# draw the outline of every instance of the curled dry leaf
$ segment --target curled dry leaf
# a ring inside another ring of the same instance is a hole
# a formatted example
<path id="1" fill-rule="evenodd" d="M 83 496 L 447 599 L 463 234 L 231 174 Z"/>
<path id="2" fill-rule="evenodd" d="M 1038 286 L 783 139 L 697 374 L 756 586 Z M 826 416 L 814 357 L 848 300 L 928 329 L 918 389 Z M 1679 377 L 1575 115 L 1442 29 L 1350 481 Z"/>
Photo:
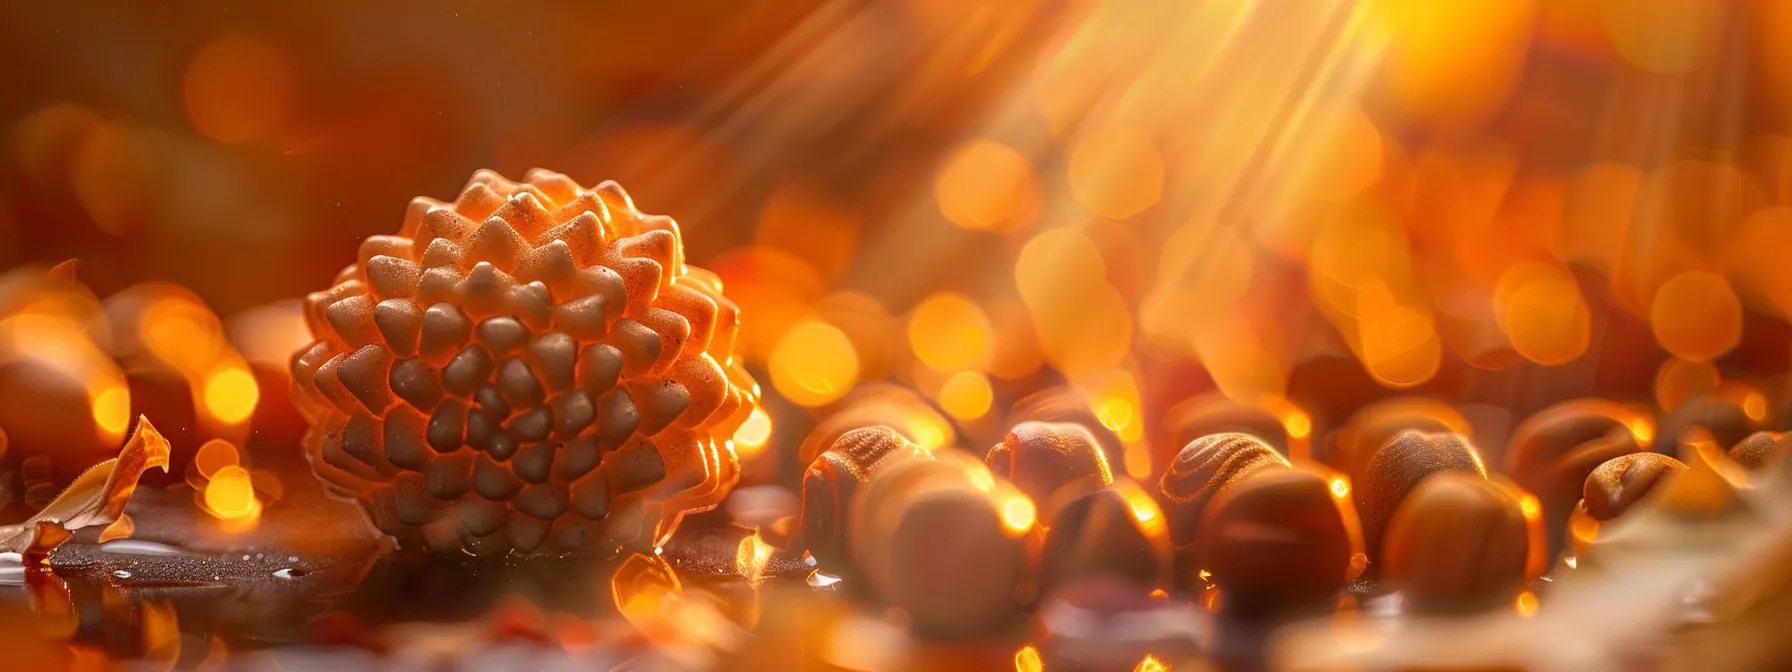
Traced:
<path id="1" fill-rule="evenodd" d="M 135 533 L 134 521 L 128 514 L 124 514 L 103 529 L 98 540 L 100 543 L 120 539 L 127 539 Z"/>
<path id="2" fill-rule="evenodd" d="M 50 552 L 70 537 L 72 532 L 89 526 L 108 525 L 121 517 L 142 473 L 155 466 L 167 471 L 170 448 L 168 441 L 141 415 L 136 429 L 117 457 L 94 466 L 76 479 L 58 496 L 34 516 L 18 524 L 0 526 L 0 552 L 17 552 L 25 555 L 28 563 L 33 560 L 46 561 Z"/>

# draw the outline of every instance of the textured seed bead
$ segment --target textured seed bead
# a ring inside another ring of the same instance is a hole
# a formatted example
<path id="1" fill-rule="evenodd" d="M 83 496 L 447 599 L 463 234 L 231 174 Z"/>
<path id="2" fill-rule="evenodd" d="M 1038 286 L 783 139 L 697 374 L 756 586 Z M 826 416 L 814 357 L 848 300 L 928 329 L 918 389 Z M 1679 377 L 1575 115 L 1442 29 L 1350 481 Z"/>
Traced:
<path id="1" fill-rule="evenodd" d="M 1043 504 L 1061 489 L 1079 481 L 1089 481 L 1095 487 L 1106 486 L 1114 481 L 1108 461 L 1094 435 L 1082 424 L 1066 422 L 1023 422 L 1014 426 L 1001 442 L 988 451 L 985 461 L 992 472 L 1008 479 L 1037 504 Z"/>
<path id="2" fill-rule="evenodd" d="M 1386 579 L 1403 590 L 1405 606 L 1416 613 L 1457 613 L 1481 611 L 1512 604 L 1521 590 L 1540 573 L 1543 563 L 1537 547 L 1543 543 L 1541 521 L 1527 517 L 1522 491 L 1466 471 L 1450 471 L 1427 478 L 1400 504 L 1389 525 L 1381 555 Z"/>
<path id="3" fill-rule="evenodd" d="M 1194 439 L 1179 452 L 1159 483 L 1158 493 L 1165 504 L 1171 541 L 1179 548 L 1186 548 L 1199 537 L 1199 524 L 1202 510 L 1218 493 L 1235 485 L 1244 478 L 1261 469 L 1288 467 L 1288 461 L 1262 441 L 1250 435 L 1239 433 L 1219 433 Z"/>
<path id="4" fill-rule="evenodd" d="M 1478 477 L 1485 477 L 1485 470 L 1475 449 L 1463 436 L 1455 434 L 1408 431 L 1396 436 L 1369 459 L 1356 486 L 1355 500 L 1362 524 L 1365 547 L 1372 561 L 1381 550 L 1383 535 L 1398 506 L 1423 481 L 1437 473 L 1448 471 L 1463 471 Z"/>
<path id="5" fill-rule="evenodd" d="M 1334 596 L 1361 570 L 1362 541 L 1353 508 L 1326 477 L 1305 468 L 1258 468 L 1214 496 L 1201 514 L 1203 535 L 1193 543 L 1197 564 L 1222 591 L 1221 603 L 1228 611 L 1280 613 L 1331 608 Z"/>
<path id="6" fill-rule="evenodd" d="M 852 507 L 849 546 L 857 576 L 884 605 L 901 609 L 907 614 L 910 631 L 923 637 L 956 639 L 980 636 L 1009 627 L 1020 607 L 1019 592 L 1026 575 L 1026 542 L 1029 526 L 1016 526 L 1005 512 L 1006 504 L 1024 496 L 965 453 L 944 450 L 930 459 L 902 459 L 882 470 L 865 484 Z"/>
<path id="7" fill-rule="evenodd" d="M 1653 437 L 1652 419 L 1643 409 L 1603 399 L 1577 399 L 1556 404 L 1531 415 L 1513 431 L 1506 450 L 1504 472 L 1520 486 L 1538 497 L 1548 531 L 1547 537 L 1556 551 L 1563 544 L 1568 520 L 1582 495 L 1582 487 L 1596 467 L 1608 460 L 1650 449 Z"/>
<path id="8" fill-rule="evenodd" d="M 307 318 L 314 340 L 295 361 L 295 388 L 311 427 L 306 443 L 316 474 L 333 492 L 358 497 L 377 527 L 405 544 L 442 552 L 608 552 L 597 543 L 647 545 L 663 539 L 685 512 L 716 506 L 739 476 L 730 438 L 757 402 L 754 384 L 731 351 L 739 327 L 736 308 L 720 292 L 709 273 L 685 266 L 676 222 L 642 214 L 613 182 L 582 190 L 562 175 L 536 170 L 520 183 L 480 170 L 452 204 L 418 198 L 407 212 L 402 235 L 369 237 L 330 289 L 308 296 Z"/>
<path id="9" fill-rule="evenodd" d="M 1787 451 L 1789 433 L 1782 432 L 1769 432 L 1763 431 L 1751 435 L 1732 447 L 1729 452 L 1729 457 L 1749 471 L 1759 471 L 1780 462 Z"/>
<path id="10" fill-rule="evenodd" d="M 1624 455 L 1604 462 L 1589 474 L 1583 485 L 1583 502 L 1587 513 L 1599 522 L 1617 517 L 1676 473 L 1689 470 L 1687 465 L 1672 457 L 1663 454 L 1650 452 Z"/>
<path id="11" fill-rule="evenodd" d="M 902 460 L 927 457 L 926 452 L 889 427 L 877 426 L 852 430 L 842 435 L 808 467 L 803 476 L 801 522 L 804 540 L 811 554 L 824 569 L 839 576 L 850 573 L 846 544 L 850 534 L 848 524 L 853 503 L 859 491 L 876 473 Z"/>

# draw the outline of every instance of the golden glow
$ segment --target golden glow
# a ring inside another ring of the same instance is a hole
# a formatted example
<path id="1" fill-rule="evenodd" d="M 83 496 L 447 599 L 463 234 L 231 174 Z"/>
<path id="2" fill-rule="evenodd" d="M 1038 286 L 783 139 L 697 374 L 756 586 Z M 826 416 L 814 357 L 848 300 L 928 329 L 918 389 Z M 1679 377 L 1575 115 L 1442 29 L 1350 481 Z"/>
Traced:
<path id="1" fill-rule="evenodd" d="M 913 434 L 910 438 L 919 446 L 925 450 L 932 451 L 947 445 L 952 436 L 951 429 L 936 421 L 932 418 L 924 418 L 916 421 L 911 430 Z"/>
<path id="2" fill-rule="evenodd" d="M 809 321 L 796 326 L 784 334 L 772 350 L 768 365 L 774 387 L 790 401 L 805 406 L 819 406 L 830 402 L 847 392 L 857 379 L 859 365 L 856 353 L 850 341 L 838 328 L 821 321 Z"/>
<path id="3" fill-rule="evenodd" d="M 743 455 L 749 455 L 757 453 L 771 438 L 773 426 L 770 416 L 761 407 L 755 407 L 733 435 L 733 441 Z"/>
<path id="4" fill-rule="evenodd" d="M 1036 510 L 1034 504 L 1025 496 L 1017 493 L 1009 496 L 1003 504 L 1001 513 L 1004 525 L 1016 532 L 1024 531 L 1031 528 L 1035 522 Z"/>
<path id="5" fill-rule="evenodd" d="M 204 404 L 212 415 L 222 421 L 233 424 L 244 422 L 252 416 L 259 400 L 259 388 L 253 376 L 244 368 L 228 367 L 216 371 L 207 378 L 204 384 Z"/>
<path id="6" fill-rule="evenodd" d="M 1713 363 L 1705 361 L 1691 361 L 1678 358 L 1669 358 L 1660 365 L 1654 383 L 1654 391 L 1657 404 L 1662 410 L 1671 411 L 1677 409 L 1682 402 L 1696 394 L 1718 388 L 1722 381 L 1721 374 Z"/>
<path id="7" fill-rule="evenodd" d="M 1537 612 L 1539 605 L 1538 599 L 1536 595 L 1528 590 L 1519 594 L 1515 600 L 1514 609 L 1522 617 L 1528 618 L 1534 616 Z"/>
<path id="8" fill-rule="evenodd" d="M 1125 445 L 1122 465 L 1128 475 L 1141 480 L 1148 478 L 1152 470 L 1153 464 L 1149 448 L 1145 443 L 1135 441 Z"/>
<path id="9" fill-rule="evenodd" d="M 1043 672 L 1044 668 L 1040 655 L 1035 647 L 1031 645 L 1026 645 L 1017 650 L 1014 656 L 1014 665 L 1016 672 Z"/>
<path id="10" fill-rule="evenodd" d="M 949 292 L 942 292 L 929 297 L 915 308 L 908 321 L 908 336 L 916 357 L 929 366 L 941 371 L 953 371 L 977 368 L 983 365 L 990 354 L 993 341 L 991 325 L 980 307 L 965 295 Z"/>
<path id="11" fill-rule="evenodd" d="M 1099 401 L 1095 410 L 1098 419 L 1103 426 L 1111 430 L 1120 430 L 1131 423 L 1135 414 L 1131 400 L 1120 397 L 1109 397 Z"/>
<path id="12" fill-rule="evenodd" d="M 1025 244 L 1016 258 L 1014 272 L 1016 284 L 1022 298 L 1029 307 L 1036 307 L 1065 298 L 1080 298 L 1078 292 L 1089 285 L 1106 282 L 1106 266 L 1100 251 L 1087 235 L 1073 229 L 1059 228 L 1042 231 Z"/>
<path id="13" fill-rule="evenodd" d="M 1153 656 L 1147 655 L 1134 667 L 1134 672 L 1167 672 L 1171 668 Z"/>
<path id="14" fill-rule="evenodd" d="M 1530 519 L 1538 518 L 1541 514 L 1541 509 L 1540 502 L 1536 496 L 1528 493 L 1520 499 L 1520 507 L 1522 515 Z"/>
<path id="15" fill-rule="evenodd" d="M 97 425 L 108 434 L 122 434 L 128 427 L 130 419 L 130 394 L 126 386 L 114 384 L 106 387 L 93 401 L 92 416 Z"/>
<path id="16" fill-rule="evenodd" d="M 1165 528 L 1165 520 L 1155 500 L 1143 490 L 1136 487 L 1126 487 L 1119 490 L 1127 505 L 1132 516 L 1147 534 L 1153 535 L 1162 533 Z"/>
<path id="17" fill-rule="evenodd" d="M 1388 45 L 1379 82 L 1399 116 L 1442 128 L 1457 128 L 1479 124 L 1497 112 L 1517 86 L 1523 72 L 1534 20 L 1536 0 L 1461 0 L 1437 3 L 1430 0 L 1384 0 L 1369 4 L 1374 12 L 1377 37 Z"/>
<path id="18" fill-rule="evenodd" d="M 966 474 L 974 488 L 986 493 L 992 492 L 995 482 L 993 474 L 985 469 L 968 469 Z"/>
<path id="19" fill-rule="evenodd" d="M 1331 479 L 1330 484 L 1330 490 L 1334 497 L 1341 499 L 1348 497 L 1350 492 L 1350 485 L 1346 478 L 1339 476 Z"/>
<path id="20" fill-rule="evenodd" d="M 743 538 L 738 546 L 735 561 L 735 568 L 749 584 L 756 584 L 760 581 L 773 553 L 773 547 L 763 541 L 756 532 Z"/>
<path id="21" fill-rule="evenodd" d="M 1134 517 L 1139 521 L 1144 523 L 1148 523 L 1156 519 L 1158 515 L 1156 507 L 1147 503 L 1134 503 L 1131 508 Z"/>
<path id="22" fill-rule="evenodd" d="M 993 392 L 986 377 L 974 371 L 961 371 L 948 379 L 940 389 L 938 400 L 942 408 L 949 414 L 961 420 L 973 420 L 984 416 L 989 410 L 993 400 Z"/>
<path id="23" fill-rule="evenodd" d="M 1711 58 L 1723 37 L 1725 14 L 1721 4 L 1670 0 L 1632 0 L 1623 2 L 1595 2 L 1612 46 L 1625 61 L 1642 70 L 1659 75 L 1686 75 Z"/>
<path id="24" fill-rule="evenodd" d="M 255 497 L 250 473 L 242 467 L 233 465 L 222 468 L 206 484 L 203 497 L 205 506 L 215 516 L 221 519 L 234 519 L 251 517 L 257 514 L 260 505 Z"/>
<path id="25" fill-rule="evenodd" d="M 1570 522 L 1570 532 L 1574 538 L 1584 543 L 1590 543 L 1597 540 L 1600 528 L 1598 521 L 1589 516 L 1574 516 Z"/>
<path id="26" fill-rule="evenodd" d="M 1629 429 L 1635 439 L 1638 443 L 1646 446 L 1651 443 L 1654 437 L 1654 427 L 1652 422 L 1648 418 L 1642 417 L 1631 419 L 1627 424 Z"/>
<path id="27" fill-rule="evenodd" d="M 968 229 L 1010 232 L 1025 227 L 1038 216 L 1040 189 L 1031 164 L 1026 157 L 1007 145 L 988 140 L 976 140 L 962 144 L 948 157 L 935 177 L 933 189 L 941 213 L 952 223 Z"/>
<path id="28" fill-rule="evenodd" d="M 1657 290 L 1649 309 L 1650 325 L 1658 342 L 1677 357 L 1694 361 L 1709 361 L 1727 353 L 1740 341 L 1743 316 L 1740 301 L 1724 276 L 1702 271 L 1688 271 L 1670 279 Z"/>
<path id="29" fill-rule="evenodd" d="M 1284 429 L 1291 439 L 1301 439 L 1309 436 L 1312 429 L 1310 416 L 1299 410 L 1290 410 L 1282 418 Z"/>
<path id="30" fill-rule="evenodd" d="M 201 446 L 194 456 L 194 465 L 200 476 L 206 479 L 214 478 L 222 470 L 229 467 L 234 467 L 240 464 L 238 452 L 235 446 L 229 442 L 221 439 L 212 439 Z"/>
<path id="31" fill-rule="evenodd" d="M 182 89 L 183 99 L 189 119 L 201 134 L 217 142 L 234 143 L 255 139 L 272 131 L 285 119 L 291 104 L 293 81 L 291 67 L 282 53 L 255 39 L 243 36 L 228 36 L 214 41 L 198 52 L 186 71 Z"/>
<path id="32" fill-rule="evenodd" d="M 1574 278 L 1566 269 L 1538 264 L 1517 264 L 1502 275 L 1495 290 L 1497 322 L 1519 354 L 1534 362 L 1548 366 L 1564 364 L 1579 357 L 1590 343 L 1591 313 Z"/>
<path id="33" fill-rule="evenodd" d="M 1362 319 L 1361 342 L 1362 359 L 1368 372 L 1384 385 L 1395 388 L 1411 387 L 1428 381 L 1436 374 L 1441 362 L 1441 344 L 1428 311 L 1411 306 L 1395 305 L 1370 313 L 1359 307 L 1359 315 Z"/>
<path id="34" fill-rule="evenodd" d="M 1746 416 L 1752 420 L 1760 421 L 1765 417 L 1766 411 L 1766 401 L 1763 395 L 1757 392 L 1751 391 L 1745 395 L 1741 406 Z"/>
<path id="35" fill-rule="evenodd" d="M 222 335 L 216 317 L 203 305 L 183 296 L 177 294 L 157 297 L 145 308 L 138 319 L 139 334 L 145 346 L 158 358 L 189 379 L 197 379 L 211 372 L 224 345 Z"/>
<path id="36" fill-rule="evenodd" d="M 1140 399 L 1137 383 L 1127 370 L 1117 370 L 1105 375 L 1090 397 L 1090 409 L 1103 426 L 1121 435 L 1124 441 L 1137 441 L 1141 434 L 1142 424 L 1139 417 Z"/>
<path id="37" fill-rule="evenodd" d="M 1067 169 L 1071 192 L 1078 203 L 1094 214 L 1112 219 L 1126 219 L 1150 207 L 1161 198 L 1165 174 L 1164 162 L 1148 135 L 1139 129 L 1125 126 L 1109 126 L 1092 131 L 1078 140 L 1071 152 Z"/>
<path id="38" fill-rule="evenodd" d="M 1150 592 L 1148 596 L 1153 599 L 1168 599 L 1168 594 L 1166 590 L 1162 588 L 1155 588 Z"/>

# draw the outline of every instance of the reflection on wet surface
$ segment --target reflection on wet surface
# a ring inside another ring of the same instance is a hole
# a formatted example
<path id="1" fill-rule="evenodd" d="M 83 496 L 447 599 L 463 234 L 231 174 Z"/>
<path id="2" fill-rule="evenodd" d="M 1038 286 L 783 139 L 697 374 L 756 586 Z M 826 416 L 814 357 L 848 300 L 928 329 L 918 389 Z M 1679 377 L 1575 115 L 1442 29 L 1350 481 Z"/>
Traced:
<path id="1" fill-rule="evenodd" d="M 1206 621 L 1184 601 L 1130 594 L 1123 585 L 1092 584 L 1062 591 L 1041 614 L 1070 614 L 1070 622 L 1043 618 L 973 641 L 921 642 L 890 621 L 849 582 L 821 572 L 801 551 L 775 549 L 719 511 L 691 518 L 669 543 L 656 551 L 598 560 L 415 555 L 396 551 L 355 525 L 349 506 L 299 492 L 268 508 L 263 526 L 238 534 L 221 533 L 177 486 L 176 491 L 141 489 L 129 508 L 139 526 L 131 537 L 100 542 L 100 529 L 88 529 L 54 552 L 49 567 L 27 567 L 14 555 L 0 557 L 0 623 L 18 624 L 0 631 L 0 646 L 45 669 L 98 669 L 122 660 L 145 669 L 332 669 L 372 663 L 468 669 L 603 669 L 626 663 L 669 669 L 792 669 L 820 665 L 830 669 L 986 669 L 1010 666 L 1023 648 L 1045 663 L 1076 660 L 1131 669 L 1148 655 L 1184 657 L 1194 652 Z"/>

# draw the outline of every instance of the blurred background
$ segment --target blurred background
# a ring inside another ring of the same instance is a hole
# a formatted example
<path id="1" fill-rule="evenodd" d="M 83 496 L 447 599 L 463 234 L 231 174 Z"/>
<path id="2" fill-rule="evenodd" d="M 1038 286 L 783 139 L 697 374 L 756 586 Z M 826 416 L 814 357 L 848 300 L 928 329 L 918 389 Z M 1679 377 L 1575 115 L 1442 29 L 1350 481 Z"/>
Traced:
<path id="1" fill-rule="evenodd" d="M 394 233 L 412 196 L 451 199 L 476 168 L 561 170 L 585 184 L 617 179 L 644 211 L 677 218 L 691 262 L 718 272 L 744 313 L 744 356 L 766 391 L 765 407 L 736 438 L 752 481 L 794 482 L 801 439 L 858 385 L 889 380 L 913 389 L 925 442 L 981 449 L 1000 439 L 1015 402 L 1044 391 L 1066 393 L 1115 434 L 1128 474 L 1148 478 L 1189 438 L 1180 427 L 1213 405 L 1261 413 L 1293 451 L 1325 452 L 1328 433 L 1369 401 L 1418 393 L 1454 404 L 1494 462 L 1513 424 L 1546 404 L 1589 395 L 1642 403 L 1672 423 L 1683 408 L 1729 408 L 1750 428 L 1777 426 L 1785 414 L 1792 280 L 1778 258 L 1792 240 L 1792 7 L 1772 0 L 1254 0 L 711 0 L 513 4 L 325 1 L 300 3 L 8 3 L 1 7 L 0 268 L 19 268 L 0 288 L 0 367 L 55 360 L 40 377 L 10 377 L 0 421 L 15 445 L 90 442 L 109 455 L 133 414 L 175 397 L 195 421 L 169 430 L 179 460 L 214 438 L 241 445 L 248 431 L 296 438 L 297 419 L 285 405 L 285 361 L 306 339 L 295 299 L 326 286 L 367 235 Z M 71 257 L 92 297 L 48 309 L 26 278 Z"/>

